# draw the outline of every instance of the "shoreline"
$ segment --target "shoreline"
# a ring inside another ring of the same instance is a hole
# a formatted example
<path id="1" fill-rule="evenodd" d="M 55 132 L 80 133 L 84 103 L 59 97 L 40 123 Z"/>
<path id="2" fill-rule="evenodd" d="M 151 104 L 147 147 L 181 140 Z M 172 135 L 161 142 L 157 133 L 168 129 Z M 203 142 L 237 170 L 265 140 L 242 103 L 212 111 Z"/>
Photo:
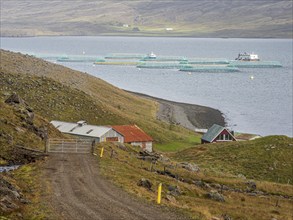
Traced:
<path id="1" fill-rule="evenodd" d="M 191 38 L 200 39 L 204 38 L 213 39 L 292 39 L 292 37 L 258 37 L 254 36 L 248 37 L 243 36 L 233 37 L 213 36 L 211 37 L 207 36 L 203 36 L 183 35 L 171 35 L 173 36 L 167 35 L 151 35 L 145 34 L 147 35 L 141 34 L 142 35 L 124 34 L 117 34 L 116 36 L 116 33 L 111 34 L 105 33 L 106 34 L 100 33 L 102 34 L 87 35 L 83 35 L 75 34 L 77 35 L 67 34 L 58 34 L 54 35 L 54 34 L 34 35 L 0 35 L 0 38 L 21 38 L 42 37 L 146 37 L 153 38 L 151 37 L 166 38 Z"/>
<path id="2" fill-rule="evenodd" d="M 157 114 L 157 119 L 168 123 L 180 125 L 184 127 L 193 131 L 196 129 L 207 129 L 214 124 L 218 124 L 222 126 L 226 125 L 225 119 L 222 112 L 216 109 L 204 106 L 193 104 L 184 103 L 167 100 L 163 99 L 136 92 L 123 90 L 134 95 L 147 99 L 155 101 L 159 104 L 159 108 Z"/>

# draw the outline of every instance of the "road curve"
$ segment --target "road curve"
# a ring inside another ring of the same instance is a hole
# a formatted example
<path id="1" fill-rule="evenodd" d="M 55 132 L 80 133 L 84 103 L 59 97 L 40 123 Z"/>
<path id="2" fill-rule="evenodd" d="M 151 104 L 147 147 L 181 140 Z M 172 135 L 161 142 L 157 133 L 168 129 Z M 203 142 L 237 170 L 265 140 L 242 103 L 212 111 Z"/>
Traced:
<path id="1" fill-rule="evenodd" d="M 100 175 L 99 170 L 98 159 L 92 155 L 72 154 L 51 154 L 44 165 L 44 176 L 49 182 L 52 193 L 49 200 L 58 218 L 62 219 L 91 220 L 91 219 L 98 220 L 137 220 L 179 220 L 187 218 L 166 209 L 148 204 L 126 193 L 106 180 Z"/>

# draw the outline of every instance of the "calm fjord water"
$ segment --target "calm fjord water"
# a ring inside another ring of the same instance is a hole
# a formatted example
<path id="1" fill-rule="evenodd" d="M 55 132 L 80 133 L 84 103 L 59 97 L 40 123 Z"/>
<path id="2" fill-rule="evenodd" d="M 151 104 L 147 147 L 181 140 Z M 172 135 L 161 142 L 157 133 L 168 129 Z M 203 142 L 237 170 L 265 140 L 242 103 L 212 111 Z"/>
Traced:
<path id="1" fill-rule="evenodd" d="M 83 71 L 98 77 L 120 88 L 170 100 L 203 105 L 219 109 L 224 113 L 229 127 L 237 131 L 254 133 L 263 135 L 280 134 L 292 136 L 292 39 L 207 39 L 185 38 L 156 38 L 134 37 L 34 37 L 30 38 L 1 38 L 1 49 L 29 53 L 42 53 L 76 55 L 97 55 L 104 56 L 110 53 L 141 53 L 146 54 L 152 51 L 158 55 L 193 57 L 204 58 L 222 58 L 233 59 L 241 52 L 254 52 L 258 54 L 261 60 L 272 60 L 282 62 L 283 68 L 261 69 L 241 69 L 241 72 L 231 73 L 188 73 L 175 70 L 153 69 L 140 69 L 130 66 L 100 66 L 89 63 L 60 63 L 71 68 Z M 249 76 L 254 76 L 253 81 Z"/>

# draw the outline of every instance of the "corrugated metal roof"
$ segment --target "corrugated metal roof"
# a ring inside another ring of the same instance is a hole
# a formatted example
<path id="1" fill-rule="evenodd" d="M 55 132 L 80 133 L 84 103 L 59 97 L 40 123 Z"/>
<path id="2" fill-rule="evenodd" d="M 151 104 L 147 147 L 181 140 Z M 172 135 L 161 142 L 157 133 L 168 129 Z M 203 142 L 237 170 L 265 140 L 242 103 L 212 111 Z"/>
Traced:
<path id="1" fill-rule="evenodd" d="M 112 129 L 111 127 L 101 126 L 90 125 L 84 124 L 81 127 L 80 123 L 72 123 L 60 121 L 51 121 L 51 125 L 52 124 L 60 131 L 64 133 L 70 134 L 77 135 L 92 137 L 100 137 Z"/>
<path id="2" fill-rule="evenodd" d="M 202 140 L 209 141 L 207 142 L 212 142 L 225 128 L 219 125 L 215 124 L 210 128 L 209 128 L 207 132 L 202 136 Z"/>
<path id="3" fill-rule="evenodd" d="M 124 141 L 125 143 L 136 142 L 144 142 L 153 141 L 153 139 L 137 126 L 135 125 L 119 125 L 115 126 L 112 126 L 113 129 L 124 136 Z"/>

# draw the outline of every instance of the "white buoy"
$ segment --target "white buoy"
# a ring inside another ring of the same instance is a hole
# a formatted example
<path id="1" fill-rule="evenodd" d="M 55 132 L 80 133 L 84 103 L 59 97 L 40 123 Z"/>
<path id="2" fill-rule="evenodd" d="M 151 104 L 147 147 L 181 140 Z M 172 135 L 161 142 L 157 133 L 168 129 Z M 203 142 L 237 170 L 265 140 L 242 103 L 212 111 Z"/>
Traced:
<path id="1" fill-rule="evenodd" d="M 250 75 L 250 79 L 253 80 L 254 78 L 253 74 L 251 77 Z"/>
<path id="2" fill-rule="evenodd" d="M 191 75 L 191 72 L 188 72 L 188 75 Z"/>

